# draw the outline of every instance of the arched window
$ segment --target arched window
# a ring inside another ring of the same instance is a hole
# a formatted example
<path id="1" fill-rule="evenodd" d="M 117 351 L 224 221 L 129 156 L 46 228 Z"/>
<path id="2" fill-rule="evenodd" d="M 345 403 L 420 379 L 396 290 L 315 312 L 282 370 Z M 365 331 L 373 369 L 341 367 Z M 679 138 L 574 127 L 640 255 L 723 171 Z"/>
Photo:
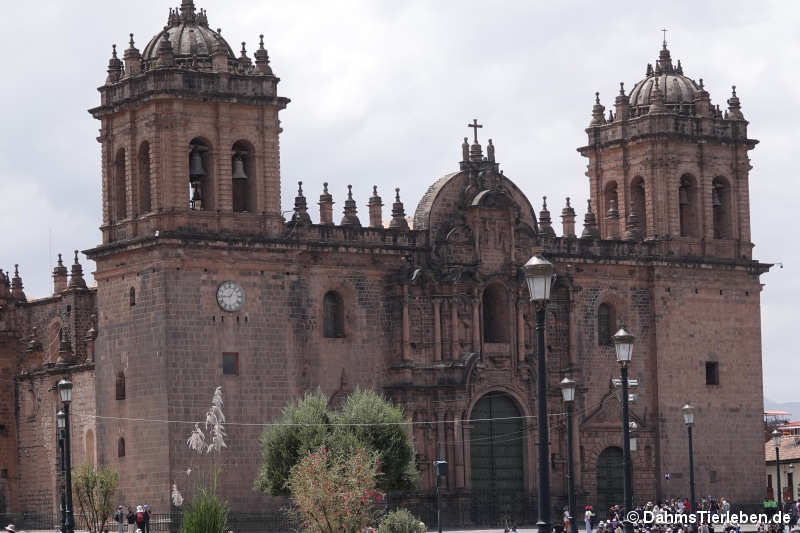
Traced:
<path id="1" fill-rule="evenodd" d="M 132 307 L 136 305 L 136 297 L 135 288 L 131 287 L 129 290 L 129 305 Z"/>
<path id="2" fill-rule="evenodd" d="M 125 439 L 121 436 L 118 440 L 118 457 L 122 458 L 126 456 Z"/>
<path id="3" fill-rule="evenodd" d="M 482 303 L 483 319 L 484 342 L 491 343 L 509 343 L 509 332 L 510 324 L 507 294 L 505 288 L 499 284 L 491 284 L 484 290 Z"/>
<path id="4" fill-rule="evenodd" d="M 728 239 L 732 238 L 731 218 L 731 196 L 729 183 L 724 178 L 718 177 L 712 181 L 712 199 L 713 221 L 713 235 L 715 239 Z"/>
<path id="5" fill-rule="evenodd" d="M 618 188 L 616 181 L 611 181 L 605 185 L 604 195 L 605 211 L 602 213 L 598 213 L 598 218 L 606 222 L 602 223 L 602 226 L 605 230 L 605 234 L 606 238 L 613 239 L 619 237 L 619 219 L 609 218 L 613 213 L 617 213 L 617 218 L 619 215 Z"/>
<path id="6" fill-rule="evenodd" d="M 612 208 L 612 204 L 617 210 L 619 205 L 618 200 L 618 189 L 616 181 L 612 181 L 607 183 L 605 187 L 605 191 L 604 195 L 605 199 L 605 213 L 599 214 L 604 216 Z"/>
<path id="7" fill-rule="evenodd" d="M 213 164 L 211 147 L 210 143 L 201 138 L 195 138 L 190 142 L 188 155 L 189 167 L 189 207 L 193 210 L 207 210 L 212 209 L 214 204 L 213 177 Z"/>
<path id="8" fill-rule="evenodd" d="M 254 155 L 254 151 L 251 144 L 245 141 L 237 141 L 233 146 L 231 163 L 232 167 L 232 178 L 233 212 L 256 212 L 256 191 L 253 159 Z"/>
<path id="9" fill-rule="evenodd" d="M 115 394 L 116 400 L 124 400 L 126 397 L 126 380 L 125 375 L 123 371 L 119 371 L 116 376 L 116 396 Z"/>
<path id="10" fill-rule="evenodd" d="M 680 235 L 686 237 L 699 237 L 700 233 L 698 211 L 697 188 L 695 179 L 689 175 L 685 175 L 681 177 L 678 193 L 680 228 Z"/>
<path id="11" fill-rule="evenodd" d="M 613 307 L 609 304 L 603 303 L 599 305 L 597 313 L 597 326 L 598 344 L 602 346 L 608 346 L 613 345 L 613 338 L 615 322 L 615 315 Z"/>
<path id="12" fill-rule="evenodd" d="M 113 195 L 113 203 L 112 210 L 115 222 L 127 218 L 127 196 L 126 173 L 126 155 L 124 149 L 120 149 L 117 153 L 114 164 L 113 171 L 112 187 Z"/>
<path id="13" fill-rule="evenodd" d="M 639 227 L 641 228 L 643 236 L 648 236 L 646 210 L 646 196 L 645 183 L 643 177 L 636 177 L 632 180 L 630 189 L 631 201 L 631 210 L 635 213 L 638 220 Z"/>
<path id="14" fill-rule="evenodd" d="M 151 187 L 150 164 L 150 146 L 148 142 L 144 142 L 140 147 L 138 161 L 138 214 L 141 215 L 151 211 Z"/>
<path id="15" fill-rule="evenodd" d="M 325 294 L 323 301 L 323 329 L 324 337 L 329 338 L 341 338 L 345 336 L 344 331 L 344 305 L 343 300 L 340 294 L 334 291 L 330 291 Z"/>

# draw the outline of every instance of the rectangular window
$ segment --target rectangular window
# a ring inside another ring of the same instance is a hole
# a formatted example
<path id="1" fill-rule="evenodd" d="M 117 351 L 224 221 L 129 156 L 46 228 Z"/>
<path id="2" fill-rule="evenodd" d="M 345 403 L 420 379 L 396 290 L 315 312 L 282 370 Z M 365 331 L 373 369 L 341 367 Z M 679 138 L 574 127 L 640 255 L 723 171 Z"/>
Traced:
<path id="1" fill-rule="evenodd" d="M 719 385 L 719 367 L 718 362 L 706 362 L 706 385 Z"/>
<path id="2" fill-rule="evenodd" d="M 768 474 L 767 478 L 767 486 L 768 488 L 772 488 L 772 475 L 770 474 Z"/>
<path id="3" fill-rule="evenodd" d="M 238 353 L 230 352 L 224 352 L 222 359 L 223 375 L 239 375 L 239 360 Z"/>

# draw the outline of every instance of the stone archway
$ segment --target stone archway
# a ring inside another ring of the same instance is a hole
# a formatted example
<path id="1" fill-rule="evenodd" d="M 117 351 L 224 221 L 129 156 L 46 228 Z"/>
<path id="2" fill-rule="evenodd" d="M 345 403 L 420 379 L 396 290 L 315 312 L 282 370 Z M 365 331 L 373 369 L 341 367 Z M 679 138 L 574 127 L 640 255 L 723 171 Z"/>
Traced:
<path id="1" fill-rule="evenodd" d="M 620 505 L 624 504 L 624 471 L 623 450 L 619 447 L 611 446 L 604 449 L 598 457 L 596 468 L 596 485 L 597 489 L 595 509 L 599 516 L 605 516 L 605 514 L 612 505 Z"/>
<path id="2" fill-rule="evenodd" d="M 475 405 L 470 416 L 472 428 L 470 434 L 470 457 L 473 521 L 477 524 L 495 525 L 507 521 L 511 522 L 519 520 L 524 516 L 525 486 L 524 481 L 524 465 L 525 425 L 518 407 L 511 397 L 501 392 L 490 392 L 481 398 Z"/>

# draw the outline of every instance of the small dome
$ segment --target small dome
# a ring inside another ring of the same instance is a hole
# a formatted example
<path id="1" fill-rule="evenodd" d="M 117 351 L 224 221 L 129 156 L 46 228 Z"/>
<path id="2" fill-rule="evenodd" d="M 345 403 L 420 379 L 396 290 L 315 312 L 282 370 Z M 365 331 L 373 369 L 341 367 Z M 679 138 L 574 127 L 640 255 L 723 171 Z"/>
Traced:
<path id="1" fill-rule="evenodd" d="M 190 60 L 195 57 L 207 60 L 214 51 L 218 49 L 223 51 L 230 59 L 236 59 L 233 50 L 220 33 L 209 28 L 205 10 L 195 13 L 194 3 L 190 1 L 183 1 L 180 10 L 170 10 L 167 26 L 150 40 L 143 50 L 142 59 L 147 63 L 157 60 L 159 47 L 164 40 L 169 39 L 174 56 L 179 64 L 186 60 Z"/>
<path id="2" fill-rule="evenodd" d="M 692 106 L 696 95 L 704 89 L 689 77 L 684 76 L 682 66 L 679 60 L 677 66 L 673 66 L 669 51 L 664 43 L 654 70 L 650 64 L 648 65 L 646 78 L 636 83 L 629 96 L 630 106 L 645 111 L 651 105 L 651 96 L 654 91 L 657 79 L 659 88 L 664 96 L 664 103 L 667 108 L 681 112 L 690 109 L 683 106 Z"/>

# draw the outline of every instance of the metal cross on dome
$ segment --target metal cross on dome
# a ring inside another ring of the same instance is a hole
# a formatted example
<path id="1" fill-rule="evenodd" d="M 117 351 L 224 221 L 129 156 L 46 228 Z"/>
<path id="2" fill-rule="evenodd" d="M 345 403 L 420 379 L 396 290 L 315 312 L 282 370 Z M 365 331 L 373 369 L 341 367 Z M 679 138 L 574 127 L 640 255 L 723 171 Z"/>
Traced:
<path id="1" fill-rule="evenodd" d="M 663 44 L 665 48 L 667 46 L 666 35 L 667 31 L 669 31 L 665 28 L 662 28 L 663 36 Z"/>
<path id="2" fill-rule="evenodd" d="M 483 127 L 483 125 L 478 124 L 478 123 L 477 119 L 473 119 L 473 123 L 472 124 L 468 124 L 467 127 L 475 129 L 474 130 L 474 140 L 477 145 L 477 129 Z"/>

